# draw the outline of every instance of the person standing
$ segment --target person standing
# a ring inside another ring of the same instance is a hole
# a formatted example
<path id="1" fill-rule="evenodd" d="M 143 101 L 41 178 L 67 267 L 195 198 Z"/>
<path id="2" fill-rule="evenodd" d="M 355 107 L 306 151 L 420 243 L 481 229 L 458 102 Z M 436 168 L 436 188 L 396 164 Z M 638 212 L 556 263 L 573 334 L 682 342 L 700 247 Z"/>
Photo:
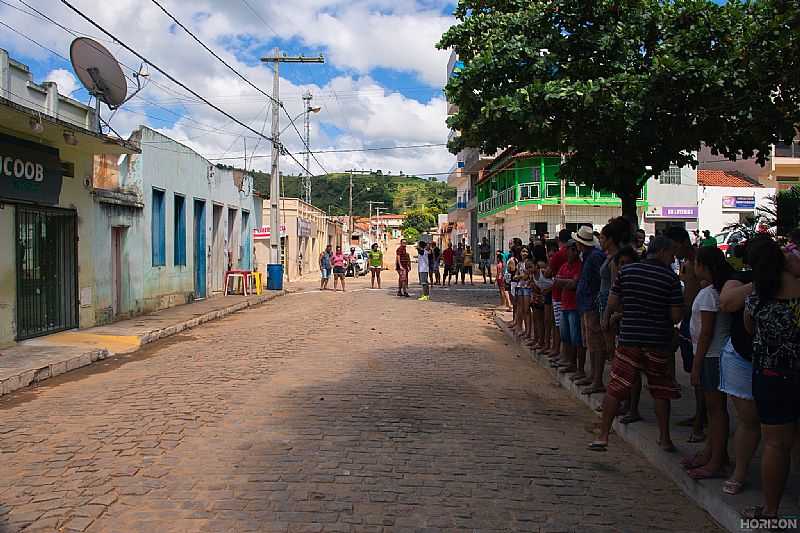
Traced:
<path id="1" fill-rule="evenodd" d="M 321 276 L 320 286 L 320 290 L 326 290 L 332 271 L 332 265 L 331 261 L 332 257 L 332 247 L 329 243 L 319 257 L 319 264 Z"/>
<path id="2" fill-rule="evenodd" d="M 561 337 L 560 331 L 562 314 L 561 311 L 561 288 L 554 283 L 552 290 L 552 297 L 553 319 L 554 326 L 553 331 L 553 349 L 550 354 L 550 358 L 552 366 L 568 366 L 569 364 L 562 354 Z M 557 241 L 558 251 L 552 254 L 548 262 L 550 271 L 554 278 L 557 277 L 559 270 L 567 262 L 567 254 L 566 245 L 571 237 L 571 232 L 567 229 L 563 229 L 559 231 Z"/>
<path id="3" fill-rule="evenodd" d="M 462 278 L 462 286 L 463 284 L 464 255 L 464 251 L 465 251 L 463 242 L 458 244 L 458 245 L 454 253 L 454 272 L 456 284 L 458 284 L 458 279 L 460 275 Z"/>
<path id="4" fill-rule="evenodd" d="M 491 260 L 491 247 L 486 237 L 484 237 L 479 247 L 479 266 L 483 279 L 485 285 L 487 282 L 487 273 L 488 275 L 488 283 L 492 285 Z"/>
<path id="5" fill-rule="evenodd" d="M 417 245 L 418 257 L 418 270 L 419 280 L 422 287 L 422 295 L 417 299 L 420 301 L 428 301 L 430 298 L 430 285 L 429 287 L 430 263 L 432 254 L 428 246 L 424 241 L 420 240 Z"/>
<path id="6" fill-rule="evenodd" d="M 640 258 L 645 259 L 647 252 L 647 247 L 645 243 L 646 237 L 645 231 L 642 229 L 638 229 L 635 234 L 634 249 L 639 254 Z"/>
<path id="7" fill-rule="evenodd" d="M 702 387 L 704 393 L 709 421 L 709 436 L 704 454 L 689 466 L 688 475 L 696 480 L 717 477 L 721 477 L 728 462 L 727 448 L 729 429 L 729 420 L 726 395 L 720 391 L 720 358 L 724 347 L 730 337 L 731 315 L 720 311 L 720 291 L 733 273 L 732 268 L 725 258 L 724 253 L 716 247 L 708 247 L 699 249 L 695 259 L 695 272 L 699 279 L 709 284 L 699 291 L 693 303 L 690 325 L 690 329 L 694 352 L 691 380 L 692 385 Z"/>
<path id="8" fill-rule="evenodd" d="M 695 255 L 697 250 L 691 243 L 690 236 L 684 228 L 676 227 L 669 227 L 665 234 L 675 245 L 675 256 L 680 260 L 679 277 L 683 285 L 684 305 L 685 315 L 679 326 L 679 345 L 684 371 L 691 374 L 694 357 L 694 349 L 691 337 L 690 327 L 691 311 L 695 299 L 700 290 L 700 282 L 695 273 Z M 705 396 L 700 385 L 693 387 L 695 402 L 695 415 L 687 420 L 678 422 L 678 425 L 692 426 L 692 432 L 688 442 L 701 442 L 705 440 L 704 427 L 706 419 L 706 413 Z"/>
<path id="9" fill-rule="evenodd" d="M 506 286 L 505 279 L 505 271 L 504 254 L 499 250 L 496 255 L 496 277 L 495 277 L 500 295 L 501 305 L 505 307 L 507 311 L 512 311 L 512 308 L 509 293 Z"/>
<path id="10" fill-rule="evenodd" d="M 398 273 L 398 296 L 409 297 L 408 290 L 408 277 L 411 267 L 411 259 L 409 254 L 406 249 L 407 243 L 405 239 L 401 239 L 400 245 L 398 247 L 396 253 L 396 262 L 395 266 Z"/>
<path id="11" fill-rule="evenodd" d="M 744 324 L 748 332 L 753 335 L 753 375 L 752 390 L 761 426 L 764 448 L 761 464 L 763 506 L 747 511 L 748 518 L 776 518 L 789 473 L 791 451 L 797 434 L 800 417 L 800 280 L 795 272 L 790 271 L 791 265 L 796 259 L 790 251 L 786 256 L 777 243 L 767 236 L 759 236 L 748 245 L 748 261 L 752 268 L 754 291 L 745 302 Z"/>
<path id="12" fill-rule="evenodd" d="M 470 279 L 470 284 L 474 286 L 473 277 L 473 253 L 470 246 L 468 244 L 464 250 L 463 259 L 463 265 L 461 273 L 461 277 L 462 285 L 464 284 L 466 275 L 468 274 Z"/>
<path id="13" fill-rule="evenodd" d="M 601 269 L 606 259 L 605 254 L 598 248 L 598 242 L 589 226 L 582 226 L 577 232 L 572 235 L 582 256 L 582 263 L 581 276 L 578 282 L 576 296 L 577 309 L 581 315 L 582 336 L 583 344 L 588 353 L 591 365 L 590 376 L 584 380 L 576 381 L 576 385 L 589 385 L 582 393 L 587 394 L 593 394 L 606 391 L 603 383 L 605 364 L 607 357 L 605 341 L 603 335 L 597 304 L 601 286 Z"/>
<path id="14" fill-rule="evenodd" d="M 448 286 L 452 285 L 451 284 L 451 280 L 454 274 L 454 264 L 455 256 L 452 244 L 450 241 L 442 254 L 442 259 L 444 266 L 444 270 L 442 280 L 442 285 L 443 287 L 446 280 Z"/>
<path id="15" fill-rule="evenodd" d="M 440 266 L 441 268 L 441 254 L 442 252 L 438 245 L 434 245 L 432 250 L 433 262 L 433 272 L 432 270 L 433 278 L 430 284 L 440 285 L 441 283 Z"/>
<path id="16" fill-rule="evenodd" d="M 647 375 L 648 387 L 654 400 L 659 429 L 659 445 L 664 451 L 673 452 L 675 448 L 670 436 L 669 426 L 671 401 L 680 397 L 680 389 L 675 381 L 670 366 L 674 327 L 684 316 L 684 304 L 680 281 L 671 267 L 675 257 L 673 240 L 660 236 L 651 240 L 648 259 L 622 268 L 612 289 L 607 305 L 610 313 L 622 312 L 617 346 L 603 407 L 599 437 L 588 446 L 590 450 L 603 451 L 607 449 L 612 423 L 617 414 L 621 402 L 629 398 L 631 389 L 641 370 Z"/>
<path id="17" fill-rule="evenodd" d="M 383 269 L 383 253 L 379 248 L 379 244 L 374 242 L 368 254 L 369 267 L 371 274 L 371 286 L 374 290 L 377 281 L 377 288 L 381 289 L 381 273 Z"/>
<path id="18" fill-rule="evenodd" d="M 718 243 L 717 239 L 711 235 L 709 230 L 703 230 L 703 238 L 699 242 L 699 248 L 710 247 L 717 247 Z"/>
<path id="19" fill-rule="evenodd" d="M 343 254 L 341 246 L 337 246 L 335 252 L 332 257 L 331 262 L 333 266 L 334 282 L 334 291 L 337 291 L 337 281 L 341 281 L 342 292 L 345 292 L 345 284 L 346 266 L 347 260 Z"/>
<path id="20" fill-rule="evenodd" d="M 571 378 L 574 382 L 587 377 L 584 370 L 585 362 L 585 351 L 582 343 L 580 314 L 577 307 L 576 288 L 581 275 L 581 264 L 576 242 L 570 239 L 565 247 L 567 254 L 567 262 L 562 265 L 553 284 L 561 289 L 561 340 L 564 345 L 564 353 L 567 366 L 559 370 L 560 373 L 575 373 Z"/>

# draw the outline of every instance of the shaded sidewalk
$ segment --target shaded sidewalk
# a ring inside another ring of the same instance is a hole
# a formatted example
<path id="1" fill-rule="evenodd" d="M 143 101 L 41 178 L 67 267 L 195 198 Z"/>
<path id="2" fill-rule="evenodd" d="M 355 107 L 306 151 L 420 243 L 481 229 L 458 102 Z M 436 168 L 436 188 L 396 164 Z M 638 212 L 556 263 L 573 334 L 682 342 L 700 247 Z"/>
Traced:
<path id="1" fill-rule="evenodd" d="M 683 396 L 672 403 L 671 422 L 671 438 L 678 449 L 678 453 L 666 453 L 657 445 L 658 433 L 653 402 L 645 386 L 642 391 L 639 410 L 645 420 L 627 425 L 620 423 L 619 418 L 614 421 L 613 433 L 628 442 L 650 462 L 675 482 L 689 498 L 711 515 L 718 523 L 731 532 L 752 531 L 741 527 L 740 514 L 743 509 L 762 504 L 760 466 L 760 456 L 763 441 L 753 459 L 745 488 L 740 494 L 733 496 L 723 493 L 722 488 L 725 478 L 696 481 L 690 478 L 680 463 L 681 459 L 702 450 L 705 443 L 687 443 L 691 428 L 676 427 L 676 422 L 692 416 L 694 412 L 694 399 L 688 375 L 683 369 L 678 358 L 676 376 Z M 520 344 L 520 349 L 529 354 L 532 360 L 547 370 L 560 385 L 597 412 L 603 401 L 604 393 L 586 395 L 568 378 L 573 374 L 560 374 L 550 366 L 548 358 Z M 780 507 L 780 517 L 800 517 L 800 472 L 794 464 Z M 508 325 L 511 319 L 511 313 L 499 312 L 495 316 L 495 322 L 508 335 L 513 338 Z M 729 455 L 733 460 L 733 431 L 736 425 L 736 411 L 729 401 L 728 410 L 731 421 L 731 437 L 729 441 Z M 606 384 L 611 364 L 606 364 Z M 587 434 L 586 445 L 592 440 L 592 436 Z M 616 445 L 612 437 L 610 446 Z"/>
<path id="2" fill-rule="evenodd" d="M 287 291 L 268 291 L 261 295 L 247 296 L 218 296 L 121 321 L 108 325 L 79 330 L 71 330 L 20 342 L 16 345 L 0 350 L 0 396 L 87 365 L 114 355 L 134 352 L 144 345 L 205 323 L 282 296 Z"/>

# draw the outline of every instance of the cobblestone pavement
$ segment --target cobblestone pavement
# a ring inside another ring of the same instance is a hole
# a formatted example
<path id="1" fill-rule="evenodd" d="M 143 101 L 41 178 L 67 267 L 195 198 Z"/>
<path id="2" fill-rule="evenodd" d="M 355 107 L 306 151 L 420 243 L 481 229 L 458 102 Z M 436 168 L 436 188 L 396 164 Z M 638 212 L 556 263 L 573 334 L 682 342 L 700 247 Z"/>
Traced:
<path id="1" fill-rule="evenodd" d="M 491 322 L 487 313 L 496 300 L 493 290 L 435 290 L 431 302 L 396 298 L 391 291 L 311 292 L 290 295 L 146 348 L 46 382 L 43 386 L 0 399 L 0 531 L 103 531 L 126 532 L 216 531 L 718 531 L 709 518 L 627 446 L 618 440 L 606 454 L 585 451 L 595 417 L 553 384 L 548 376 L 518 354 Z"/>

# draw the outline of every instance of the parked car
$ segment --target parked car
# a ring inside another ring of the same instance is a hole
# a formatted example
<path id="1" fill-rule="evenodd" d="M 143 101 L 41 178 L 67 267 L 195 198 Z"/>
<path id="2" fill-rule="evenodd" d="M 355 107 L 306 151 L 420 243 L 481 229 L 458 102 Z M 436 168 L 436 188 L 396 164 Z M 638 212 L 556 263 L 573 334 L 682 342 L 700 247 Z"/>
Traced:
<path id="1" fill-rule="evenodd" d="M 732 251 L 735 246 L 746 240 L 745 235 L 739 231 L 727 231 L 722 233 L 715 235 L 715 240 L 716 238 L 718 248 L 727 254 Z"/>
<path id="2" fill-rule="evenodd" d="M 366 275 L 367 271 L 367 257 L 362 248 L 358 247 L 355 247 L 354 255 L 355 259 L 351 261 L 349 249 L 346 253 L 345 256 L 348 262 L 348 268 L 345 276 L 354 277 Z"/>

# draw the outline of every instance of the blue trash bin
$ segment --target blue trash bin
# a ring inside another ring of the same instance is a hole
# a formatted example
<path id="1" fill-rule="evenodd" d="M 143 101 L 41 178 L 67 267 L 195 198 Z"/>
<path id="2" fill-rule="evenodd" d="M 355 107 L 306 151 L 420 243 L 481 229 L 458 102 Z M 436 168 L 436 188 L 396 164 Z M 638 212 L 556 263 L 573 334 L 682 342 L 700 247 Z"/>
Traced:
<path id="1" fill-rule="evenodd" d="M 267 290 L 282 290 L 283 284 L 283 264 L 268 264 L 267 267 Z"/>

